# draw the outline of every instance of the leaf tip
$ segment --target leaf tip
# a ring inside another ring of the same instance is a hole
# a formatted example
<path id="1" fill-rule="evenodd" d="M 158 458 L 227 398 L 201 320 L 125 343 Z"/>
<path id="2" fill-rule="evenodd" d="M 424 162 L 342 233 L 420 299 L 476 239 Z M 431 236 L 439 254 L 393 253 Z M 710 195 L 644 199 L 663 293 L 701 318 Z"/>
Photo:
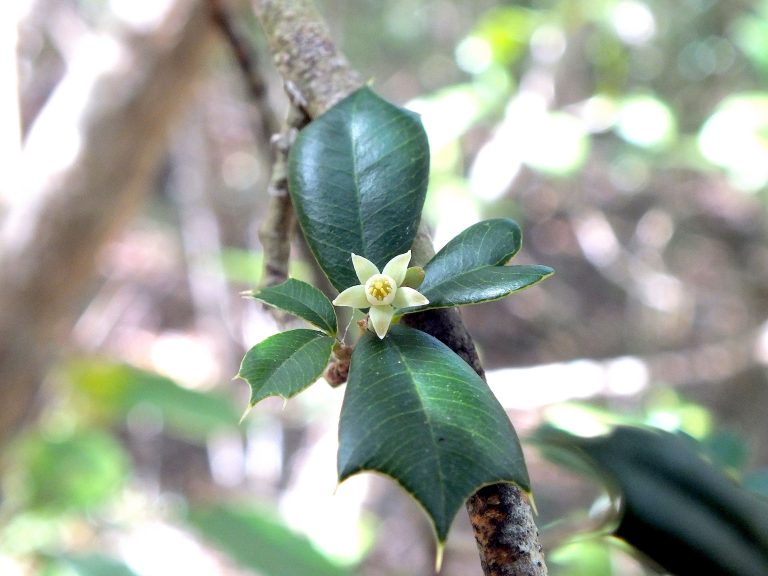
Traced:
<path id="1" fill-rule="evenodd" d="M 528 490 L 529 491 L 524 491 L 524 492 L 527 497 L 529 501 L 530 506 L 535 516 L 538 516 L 538 511 L 532 491 Z"/>
<path id="2" fill-rule="evenodd" d="M 237 424 L 241 426 L 244 422 L 246 418 L 250 413 L 254 405 L 250 404 L 246 409 L 240 418 Z"/>
<path id="3" fill-rule="evenodd" d="M 445 543 L 444 541 L 438 541 L 436 548 L 435 559 L 435 572 L 438 573 L 441 571 L 442 564 L 444 555 Z"/>

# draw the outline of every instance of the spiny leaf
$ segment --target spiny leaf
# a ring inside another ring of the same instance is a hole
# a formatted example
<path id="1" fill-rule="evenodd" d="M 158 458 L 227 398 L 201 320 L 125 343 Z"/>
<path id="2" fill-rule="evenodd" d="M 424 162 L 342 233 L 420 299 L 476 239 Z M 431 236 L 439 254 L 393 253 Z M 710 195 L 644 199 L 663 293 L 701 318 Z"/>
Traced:
<path id="1" fill-rule="evenodd" d="M 528 490 L 529 480 L 519 441 L 506 414 L 486 384 L 464 361 L 438 340 L 422 332 L 396 324 L 383 340 L 369 333 L 362 337 L 354 351 L 340 419 L 338 469 L 340 481 L 362 470 L 376 470 L 392 477 L 422 505 L 433 522 L 438 540 L 444 543 L 452 520 L 464 501 L 480 487 L 499 482 L 513 482 Z"/>
<path id="2" fill-rule="evenodd" d="M 238 376 L 244 379 L 250 384 L 252 391 L 250 402 L 251 407 L 268 396 L 279 396 L 287 399 L 294 396 L 312 384 L 320 377 L 330 358 L 335 339 L 315 330 L 305 329 L 298 329 L 277 334 L 266 339 L 249 350 L 244 357 Z"/>
<path id="3" fill-rule="evenodd" d="M 262 288 L 249 295 L 255 299 L 299 317 L 316 326 L 331 336 L 335 336 L 337 331 L 337 319 L 334 308 L 326 296 L 318 289 L 300 280 L 289 278 L 284 282 L 274 286 Z"/>
<path id="4" fill-rule="evenodd" d="M 419 290 L 430 302 L 418 311 L 484 302 L 503 298 L 511 293 L 533 285 L 554 273 L 550 267 L 535 265 L 504 266 L 517 253 L 521 245 L 521 234 L 518 224 L 512 220 L 500 218 L 480 222 L 468 228 L 451 240 L 425 267 L 425 279 Z"/>

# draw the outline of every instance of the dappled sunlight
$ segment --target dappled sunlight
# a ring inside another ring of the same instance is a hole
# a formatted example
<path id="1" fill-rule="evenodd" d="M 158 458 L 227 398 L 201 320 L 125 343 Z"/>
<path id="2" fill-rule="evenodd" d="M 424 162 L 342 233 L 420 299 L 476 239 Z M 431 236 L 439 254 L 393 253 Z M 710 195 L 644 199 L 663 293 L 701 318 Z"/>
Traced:
<path id="1" fill-rule="evenodd" d="M 221 374 L 219 365 L 214 356 L 215 349 L 211 343 L 201 341 L 196 337 L 181 334 L 167 333 L 155 339 L 149 350 L 149 357 L 152 367 L 158 372 L 183 383 L 193 388 L 209 387 L 211 382 L 222 379 L 225 375 Z"/>
<path id="2" fill-rule="evenodd" d="M 561 363 L 520 368 L 510 368 L 487 371 L 488 383 L 503 406 L 510 410 L 534 410 L 575 399 L 588 399 L 596 396 L 607 397 L 633 397 L 644 392 L 650 384 L 649 370 L 642 359 L 630 357 L 625 357 L 604 361 L 583 359 Z"/>
<path id="3" fill-rule="evenodd" d="M 673 113 L 666 104 L 655 98 L 648 96 L 630 96 L 621 102 L 617 113 L 616 124 L 617 133 L 627 141 L 641 147 L 653 148 L 662 147 L 669 144 L 676 135 L 675 119 Z"/>
<path id="4" fill-rule="evenodd" d="M 630 44 L 641 45 L 646 43 L 653 39 L 656 33 L 656 20 L 651 9 L 645 2 L 634 0 L 622 0 L 613 7 L 610 13 L 611 21 L 619 37 L 624 41 Z"/>
<path id="5" fill-rule="evenodd" d="M 702 127 L 699 137 L 699 147 L 707 160 L 725 169 L 735 186 L 751 192 L 755 192 L 765 187 L 768 182 L 768 141 L 765 134 L 768 127 L 768 96 L 758 93 L 730 97 L 722 102 L 713 114 Z"/>
<path id="6" fill-rule="evenodd" d="M 177 572 L 192 576 L 221 576 L 232 573 L 212 557 L 200 543 L 186 531 L 158 522 L 149 521 L 142 524 L 137 524 L 130 533 L 123 538 L 119 546 L 127 565 L 143 576 L 165 576 Z"/>
<path id="7" fill-rule="evenodd" d="M 285 329 L 320 330 L 329 355 L 337 330 L 309 324 L 253 297 L 267 279 L 289 276 L 314 285 L 330 303 L 345 287 L 317 265 L 314 254 L 326 241 L 307 245 L 290 209 L 267 232 L 284 231 L 277 258 L 265 239 L 276 199 L 290 196 L 269 168 L 286 143 L 268 133 L 286 117 L 285 83 L 274 71 L 250 3 L 33 0 L 0 7 L 0 80 L 7 89 L 0 99 L 0 154 L 7 169 L 0 190 L 0 379 L 6 414 L 17 419 L 0 433 L 7 443 L 0 485 L 0 575 L 94 576 L 110 569 L 126 576 L 294 576 L 293 567 L 324 576 L 422 575 L 433 562 L 434 535 L 428 519 L 397 483 L 379 474 L 359 473 L 338 485 L 339 420 L 348 366 L 334 357 L 334 371 L 299 373 L 308 387 L 295 399 L 272 395 L 251 408 L 252 383 L 238 375 L 244 354 Z M 628 576 L 642 573 L 641 563 L 597 533 L 599 480 L 574 479 L 535 446 L 535 431 L 550 425 L 583 438 L 596 438 L 618 425 L 647 426 L 687 434 L 735 480 L 767 494 L 768 240 L 766 208 L 768 182 L 768 3 L 606 1 L 526 3 L 397 0 L 393 3 L 317 1 L 340 45 L 371 91 L 419 115 L 429 142 L 430 159 L 402 133 L 392 137 L 392 151 L 430 171 L 423 215 L 405 201 L 373 235 L 379 240 L 422 216 L 436 250 L 481 220 L 516 221 L 523 235 L 514 259 L 480 268 L 489 275 L 541 264 L 556 270 L 552 277 L 499 301 L 497 292 L 477 296 L 460 314 L 477 346 L 489 386 L 519 432 L 541 518 L 556 520 L 542 529 L 551 575 Z M 481 572 L 467 516 L 460 510 L 446 547 L 443 576 L 478 576 Z M 213 33 L 208 7 L 226 6 L 244 49 L 240 55 Z M 330 227 L 362 229 L 347 203 L 335 204 L 334 181 L 329 196 L 309 209 L 327 211 Z M 338 335 L 351 347 L 364 332 L 364 314 L 339 314 Z M 467 261 L 498 238 L 462 242 L 456 260 Z M 378 199 L 386 206 L 412 183 L 391 178 Z M 27 389 L 10 386 L 21 371 L 30 378 Z M 386 141 L 386 126 L 379 126 L 369 146 Z M 395 318 L 389 336 L 409 323 Z M 307 171 L 315 175 L 328 167 L 319 161 Z M 444 405 L 428 414 L 451 417 Z M 297 102 L 316 95 L 290 92 Z"/>

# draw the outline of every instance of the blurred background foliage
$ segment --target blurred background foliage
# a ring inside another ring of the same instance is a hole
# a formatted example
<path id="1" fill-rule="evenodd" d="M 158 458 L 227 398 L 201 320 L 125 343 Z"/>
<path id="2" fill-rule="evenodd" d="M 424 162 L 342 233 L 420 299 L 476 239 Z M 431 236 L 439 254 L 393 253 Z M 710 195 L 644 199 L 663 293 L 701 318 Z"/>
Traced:
<path id="1" fill-rule="evenodd" d="M 464 315 L 484 359 L 490 383 L 524 438 L 543 423 L 589 437 L 618 424 L 640 424 L 685 432 L 721 471 L 760 497 L 768 497 L 768 323 L 768 247 L 766 235 L 768 176 L 768 2 L 764 0 L 560 0 L 507 2 L 486 0 L 324 0 L 317 2 L 346 55 L 383 96 L 421 113 L 431 142 L 432 172 L 425 216 L 439 245 L 480 218 L 510 216 L 521 223 L 526 243 L 519 260 L 553 266 L 557 277 L 508 300 L 465 309 Z M 99 277 L 84 299 L 74 330 L 46 384 L 42 413 L 4 447 L 0 525 L 0 573 L 4 575 L 87 576 L 361 574 L 373 576 L 428 574 L 434 553 L 430 529 L 417 507 L 386 480 L 366 474 L 335 489 L 335 425 L 342 393 L 320 383 L 289 403 L 267 400 L 240 422 L 248 397 L 245 383 L 231 380 L 244 350 L 280 328 L 269 314 L 238 294 L 260 283 L 262 260 L 256 230 L 266 205 L 271 152 L 247 95 L 227 47 L 221 44 L 212 52 L 197 96 L 176 130 L 150 200 L 100 256 Z M 606 536 L 606 485 L 547 460 L 533 443 L 526 448 L 550 573 L 557 576 L 627 576 L 656 573 L 619 541 Z M 27 133 L 71 63 L 74 45 L 87 34 L 124 27 L 150 26 L 160 3 L 111 0 L 30 0 L 19 3 L 17 55 L 21 134 Z M 285 102 L 247 1 L 230 6 L 257 53 L 272 109 L 280 118 Z M 447 546 L 444 575 L 481 574 L 467 518 L 459 517 Z M 297 238 L 292 275 L 324 285 Z"/>

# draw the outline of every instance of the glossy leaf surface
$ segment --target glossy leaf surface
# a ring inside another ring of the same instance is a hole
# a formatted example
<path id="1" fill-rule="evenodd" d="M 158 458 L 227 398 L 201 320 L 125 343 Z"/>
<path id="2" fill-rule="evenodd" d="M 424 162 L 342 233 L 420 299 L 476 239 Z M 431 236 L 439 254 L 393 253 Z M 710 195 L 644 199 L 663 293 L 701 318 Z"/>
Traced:
<path id="1" fill-rule="evenodd" d="M 453 517 L 466 499 L 482 486 L 505 481 L 513 482 L 528 490 L 529 480 L 518 438 L 506 414 L 486 384 L 464 361 L 438 340 L 417 330 L 396 324 L 382 341 L 370 332 L 363 336 L 354 350 L 340 421 L 338 469 L 340 481 L 362 470 L 375 470 L 391 476 L 421 504 L 433 521 L 439 542 L 444 542 Z"/>
<path id="2" fill-rule="evenodd" d="M 558 430 L 542 429 L 538 436 L 548 444 L 550 450 L 558 448 L 579 467 L 579 457 L 592 467 L 620 494 L 621 512 L 615 534 L 646 554 L 670 573 L 685 576 L 716 574 L 724 576 L 759 576 L 768 574 L 768 502 L 738 486 L 735 481 L 705 459 L 693 439 L 663 431 L 637 427 L 618 426 L 609 435 L 591 438 L 581 438 Z"/>
<path id="3" fill-rule="evenodd" d="M 440 308 L 484 302 L 503 298 L 511 293 L 533 285 L 554 273 L 550 267 L 536 265 L 504 266 L 517 253 L 521 245 L 521 233 L 517 223 L 509 219 L 493 219 L 480 222 L 470 227 L 451 240 L 425 267 L 425 279 L 419 290 L 431 302 L 418 310 Z"/>
<path id="4" fill-rule="evenodd" d="M 335 339 L 315 330 L 298 329 L 277 334 L 266 339 L 249 350 L 244 357 L 238 376 L 246 380 L 250 385 L 252 390 L 250 402 L 251 407 L 268 396 L 279 396 L 287 399 L 297 394 L 315 382 L 321 375 L 329 360 Z"/>
<path id="5" fill-rule="evenodd" d="M 331 336 L 335 336 L 337 331 L 337 319 L 334 308 L 329 300 L 320 290 L 302 281 L 291 278 L 280 284 L 256 290 L 251 295 L 254 299 L 299 317 L 316 326 Z"/>
<path id="6" fill-rule="evenodd" d="M 397 107 L 380 98 L 367 88 L 362 87 L 302 130 L 292 148 L 289 163 L 290 190 L 300 225 L 311 250 L 332 284 L 340 291 L 359 282 L 351 264 L 351 252 L 366 257 L 381 269 L 392 257 L 410 250 L 418 225 L 426 191 L 429 165 L 429 150 L 425 132 L 417 115 Z"/>

